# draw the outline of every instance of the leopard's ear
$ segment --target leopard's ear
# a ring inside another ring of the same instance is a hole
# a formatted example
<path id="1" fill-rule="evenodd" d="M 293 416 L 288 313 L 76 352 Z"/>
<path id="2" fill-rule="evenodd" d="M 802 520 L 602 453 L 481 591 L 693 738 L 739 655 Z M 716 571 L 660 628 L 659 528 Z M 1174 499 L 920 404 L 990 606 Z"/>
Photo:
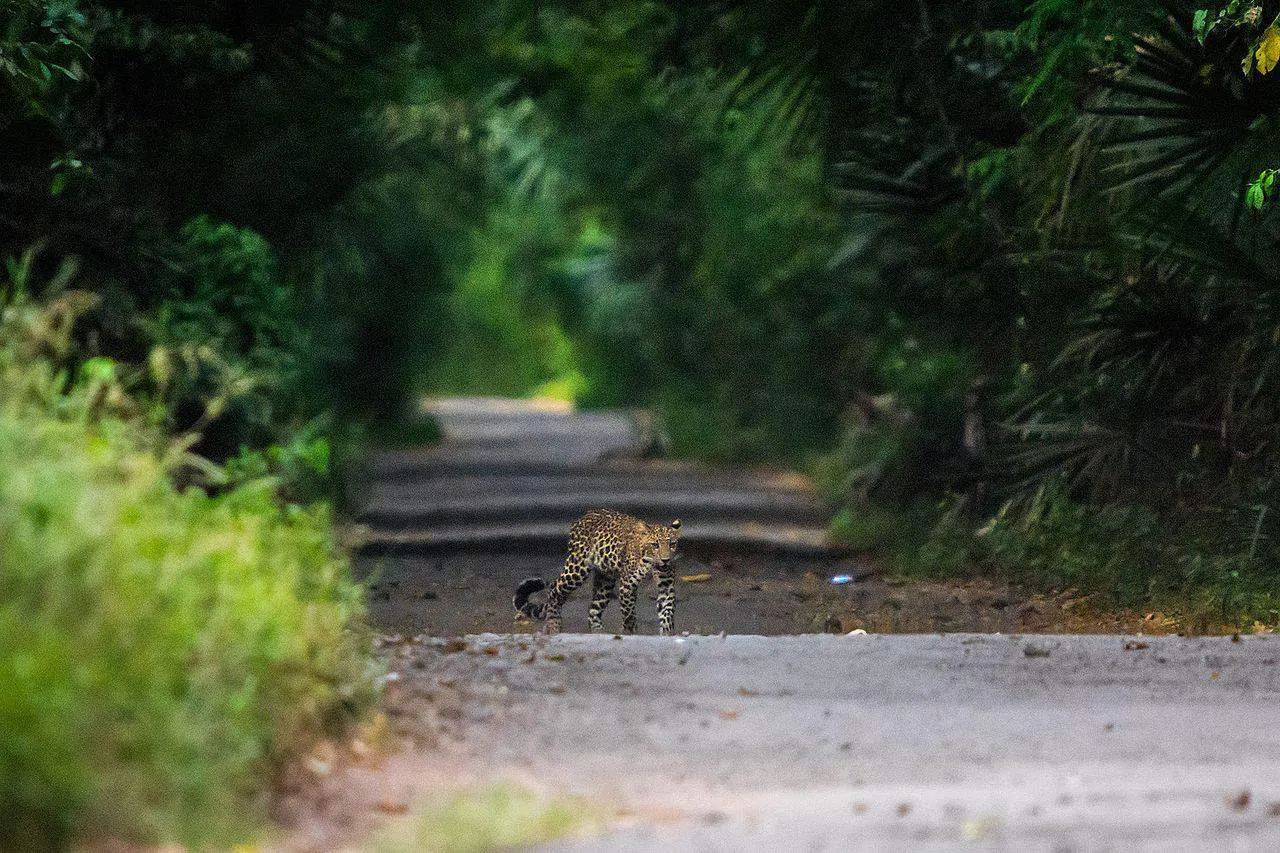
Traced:
<path id="1" fill-rule="evenodd" d="M 674 519 L 670 524 L 671 529 L 675 532 L 679 534 L 681 527 L 681 521 L 678 519 Z"/>

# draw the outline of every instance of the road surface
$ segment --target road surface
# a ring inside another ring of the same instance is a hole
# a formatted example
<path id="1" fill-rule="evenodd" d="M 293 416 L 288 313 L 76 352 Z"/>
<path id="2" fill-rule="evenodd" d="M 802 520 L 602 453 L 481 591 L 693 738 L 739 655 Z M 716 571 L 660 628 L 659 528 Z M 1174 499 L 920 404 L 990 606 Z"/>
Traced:
<path id="1" fill-rule="evenodd" d="M 1011 851 L 1278 850 L 1280 842 L 1280 639 L 1270 635 L 1215 638 L 979 634 L 965 633 L 757 636 L 759 625 L 779 634 L 786 623 L 747 609 L 719 615 L 730 635 L 676 637 L 509 633 L 509 612 L 498 613 L 511 579 L 527 570 L 554 571 L 557 545 L 521 547 L 519 537 L 445 544 L 421 535 L 405 555 L 380 555 L 373 614 L 383 640 L 388 676 L 384 705 L 399 751 L 385 760 L 354 760 L 324 781 L 320 805 L 303 810 L 288 849 L 368 848 L 391 812 L 414 811 L 445 792 L 510 783 L 555 798 L 571 797 L 598 818 L 589 833 L 548 842 L 548 850 L 1006 850 Z M 586 499 L 626 484 L 600 474 L 602 446 L 624 444 L 635 435 L 625 421 L 606 416 L 580 429 L 566 413 L 532 417 L 522 406 L 504 414 L 492 401 L 455 406 L 452 444 L 417 457 L 401 454 L 386 458 L 369 513 L 386 531 L 516 528 L 538 512 L 570 513 L 577 498 L 538 503 L 538 482 Z M 707 474 L 698 483 L 742 498 L 721 509 L 704 500 L 701 519 L 723 514 L 743 524 L 756 474 Z M 806 490 L 779 476 L 770 482 L 793 503 L 774 514 L 772 524 L 801 527 L 811 515 Z M 775 553 L 752 567 L 754 582 L 800 570 Z M 635 501 L 655 510 L 682 492 L 665 481 Z M 499 632 L 447 639 L 451 626 L 500 625 Z M 376 597 L 390 586 L 399 590 L 394 603 Z M 906 597 L 893 606 L 899 613 L 920 600 Z"/>
<path id="2" fill-rule="evenodd" d="M 837 615 L 854 593 L 824 588 L 827 578 L 838 573 L 865 577 L 872 567 L 829 543 L 826 528 L 831 511 L 820 502 L 807 478 L 784 470 L 711 469 L 691 463 L 645 458 L 646 417 L 632 412 L 579 412 L 554 402 L 462 398 L 429 401 L 428 409 L 441 424 L 445 440 L 433 447 L 383 453 L 373 460 L 360 519 L 369 529 L 358 568 L 370 584 L 371 616 L 376 627 L 387 632 L 444 635 L 514 630 L 511 595 L 518 582 L 535 575 L 552 580 L 561 569 L 568 526 L 588 508 L 616 508 L 655 522 L 682 521 L 682 576 L 707 576 L 708 580 L 682 586 L 678 605 L 682 627 L 695 631 L 776 634 L 843 626 Z M 586 591 L 567 606 L 568 627 L 585 619 Z M 655 628 L 653 609 L 646 600 L 639 609 L 642 631 Z"/>
<path id="3" fill-rule="evenodd" d="M 423 639 L 392 645 L 388 709 L 401 731 L 425 745 L 371 771 L 356 771 L 346 786 L 371 804 L 392 795 L 411 805 L 440 787 L 478 788 L 501 781 L 593 804 L 608 821 L 587 836 L 562 838 L 544 846 L 551 850 L 1006 850 L 1011 851 L 1280 850 L 1280 639 L 1266 635 L 1231 638 L 955 635 L 627 638 L 604 635 L 479 635 L 456 641 Z"/>

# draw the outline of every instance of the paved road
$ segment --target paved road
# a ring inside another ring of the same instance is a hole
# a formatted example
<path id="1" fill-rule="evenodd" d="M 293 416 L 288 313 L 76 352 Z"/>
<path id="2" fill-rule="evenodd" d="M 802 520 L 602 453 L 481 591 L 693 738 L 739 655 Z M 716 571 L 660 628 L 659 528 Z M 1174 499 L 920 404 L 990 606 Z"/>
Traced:
<path id="1" fill-rule="evenodd" d="M 370 579 L 371 619 L 381 631 L 457 635 L 514 628 L 511 593 L 519 582 L 533 575 L 552 580 L 561 569 L 569 524 L 590 507 L 609 507 L 656 521 L 683 520 L 681 576 L 707 576 L 710 580 L 680 586 L 678 616 L 682 628 L 710 632 L 723 630 L 768 634 L 822 629 L 847 598 L 822 586 L 834 574 L 866 575 L 872 567 L 829 545 L 825 528 L 831 512 L 819 502 L 806 478 L 786 471 L 712 469 L 690 463 L 646 458 L 643 452 L 651 440 L 643 414 L 618 412 L 581 412 L 551 402 L 461 398 L 430 401 L 428 408 L 441 424 L 445 440 L 431 448 L 383 453 L 374 460 L 361 520 L 371 529 L 359 568 Z M 567 628 L 585 620 L 586 592 L 566 608 Z M 643 603 L 640 629 L 652 631 L 653 608 Z"/>
<path id="2" fill-rule="evenodd" d="M 363 520 L 371 529 L 365 553 L 426 556 L 452 555 L 464 551 L 523 553 L 561 550 L 568 524 L 589 507 L 608 506 L 656 521 L 679 517 L 684 523 L 683 543 L 692 548 L 724 547 L 810 557 L 831 555 L 825 527 L 830 514 L 815 497 L 806 478 L 786 472 L 712 470 L 693 465 L 640 458 L 652 440 L 642 415 L 619 412 L 580 412 L 555 403 L 482 398 L 432 400 L 427 409 L 441 423 L 444 439 L 437 447 L 383 454 L 375 459 Z"/>
<path id="3" fill-rule="evenodd" d="M 554 793 L 584 797 L 621 816 L 604 835 L 551 843 L 554 850 L 1006 850 L 1010 851 L 1277 850 L 1280 841 L 1280 638 L 1129 638 L 1110 636 L 933 635 L 929 636 L 653 637 L 483 635 L 469 638 L 467 650 L 447 652 L 440 640 L 403 646 L 395 690 L 401 719 L 443 703 L 455 725 L 449 750 L 421 760 L 464 768 L 471 782 L 510 778 Z"/>
<path id="4" fill-rule="evenodd" d="M 399 731 L 419 746 L 370 771 L 354 770 L 337 787 L 349 815 L 374 814 L 380 798 L 413 801 L 443 787 L 483 785 L 506 778 L 553 794 L 581 796 L 615 817 L 604 835 L 555 842 L 556 850 L 1280 850 L 1280 638 L 1215 639 L 972 635 L 638 637 L 480 634 L 465 642 L 424 639 L 391 645 L 387 708 Z M 846 611 L 850 602 L 826 601 L 835 557 L 797 553 L 825 549 L 819 509 L 804 481 L 781 474 L 706 471 L 625 457 L 640 441 L 633 419 L 482 399 L 436 403 L 448 441 L 428 451 L 384 455 L 377 463 L 367 520 L 375 528 L 373 618 L 380 631 L 458 633 L 510 626 L 509 589 L 525 573 L 553 574 L 566 524 L 586 504 L 610 503 L 654 516 L 682 515 L 690 538 L 769 551 L 781 542 L 795 547 L 737 564 L 706 562 L 715 582 L 683 585 L 677 615 L 687 628 L 785 634 L 788 615 L 802 605 Z M 317 839 L 343 833 L 319 818 Z"/>

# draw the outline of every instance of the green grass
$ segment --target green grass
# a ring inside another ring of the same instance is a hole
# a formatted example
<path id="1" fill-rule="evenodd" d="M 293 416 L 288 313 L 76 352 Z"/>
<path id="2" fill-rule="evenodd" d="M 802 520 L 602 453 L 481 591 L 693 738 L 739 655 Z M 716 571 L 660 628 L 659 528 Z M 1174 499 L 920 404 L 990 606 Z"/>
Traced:
<path id="1" fill-rule="evenodd" d="M 522 847 L 588 831 L 602 825 L 600 810 L 580 801 L 547 797 L 511 785 L 501 784 L 482 790 L 457 794 L 428 805 L 390 829 L 375 849 L 383 853 L 480 853 L 484 851 Z"/>
<path id="2" fill-rule="evenodd" d="M 217 846 L 254 836 L 274 772 L 326 734 L 335 734 L 372 700 L 362 590 L 349 579 L 347 560 L 333 546 L 327 509 L 280 505 L 270 482 L 252 482 L 212 496 L 196 488 L 177 489 L 171 476 L 183 456 L 130 417 L 130 402 L 100 374 L 64 392 L 64 377 L 10 338 L 0 351 L 0 686 L 0 836 L 7 850 L 52 850 L 79 840 L 104 838 Z"/>

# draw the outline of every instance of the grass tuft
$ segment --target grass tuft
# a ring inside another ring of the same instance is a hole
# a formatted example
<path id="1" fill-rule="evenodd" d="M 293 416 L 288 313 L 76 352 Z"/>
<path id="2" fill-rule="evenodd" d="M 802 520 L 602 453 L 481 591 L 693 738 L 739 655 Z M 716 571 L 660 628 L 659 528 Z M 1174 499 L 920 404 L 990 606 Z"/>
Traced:
<path id="1" fill-rule="evenodd" d="M 470 853 L 527 846 L 600 828 L 600 810 L 580 801 L 545 797 L 525 789 L 506 784 L 499 784 L 483 790 L 460 793 L 431 804 L 392 829 L 376 849 L 383 853 L 422 851 L 426 853 Z"/>

